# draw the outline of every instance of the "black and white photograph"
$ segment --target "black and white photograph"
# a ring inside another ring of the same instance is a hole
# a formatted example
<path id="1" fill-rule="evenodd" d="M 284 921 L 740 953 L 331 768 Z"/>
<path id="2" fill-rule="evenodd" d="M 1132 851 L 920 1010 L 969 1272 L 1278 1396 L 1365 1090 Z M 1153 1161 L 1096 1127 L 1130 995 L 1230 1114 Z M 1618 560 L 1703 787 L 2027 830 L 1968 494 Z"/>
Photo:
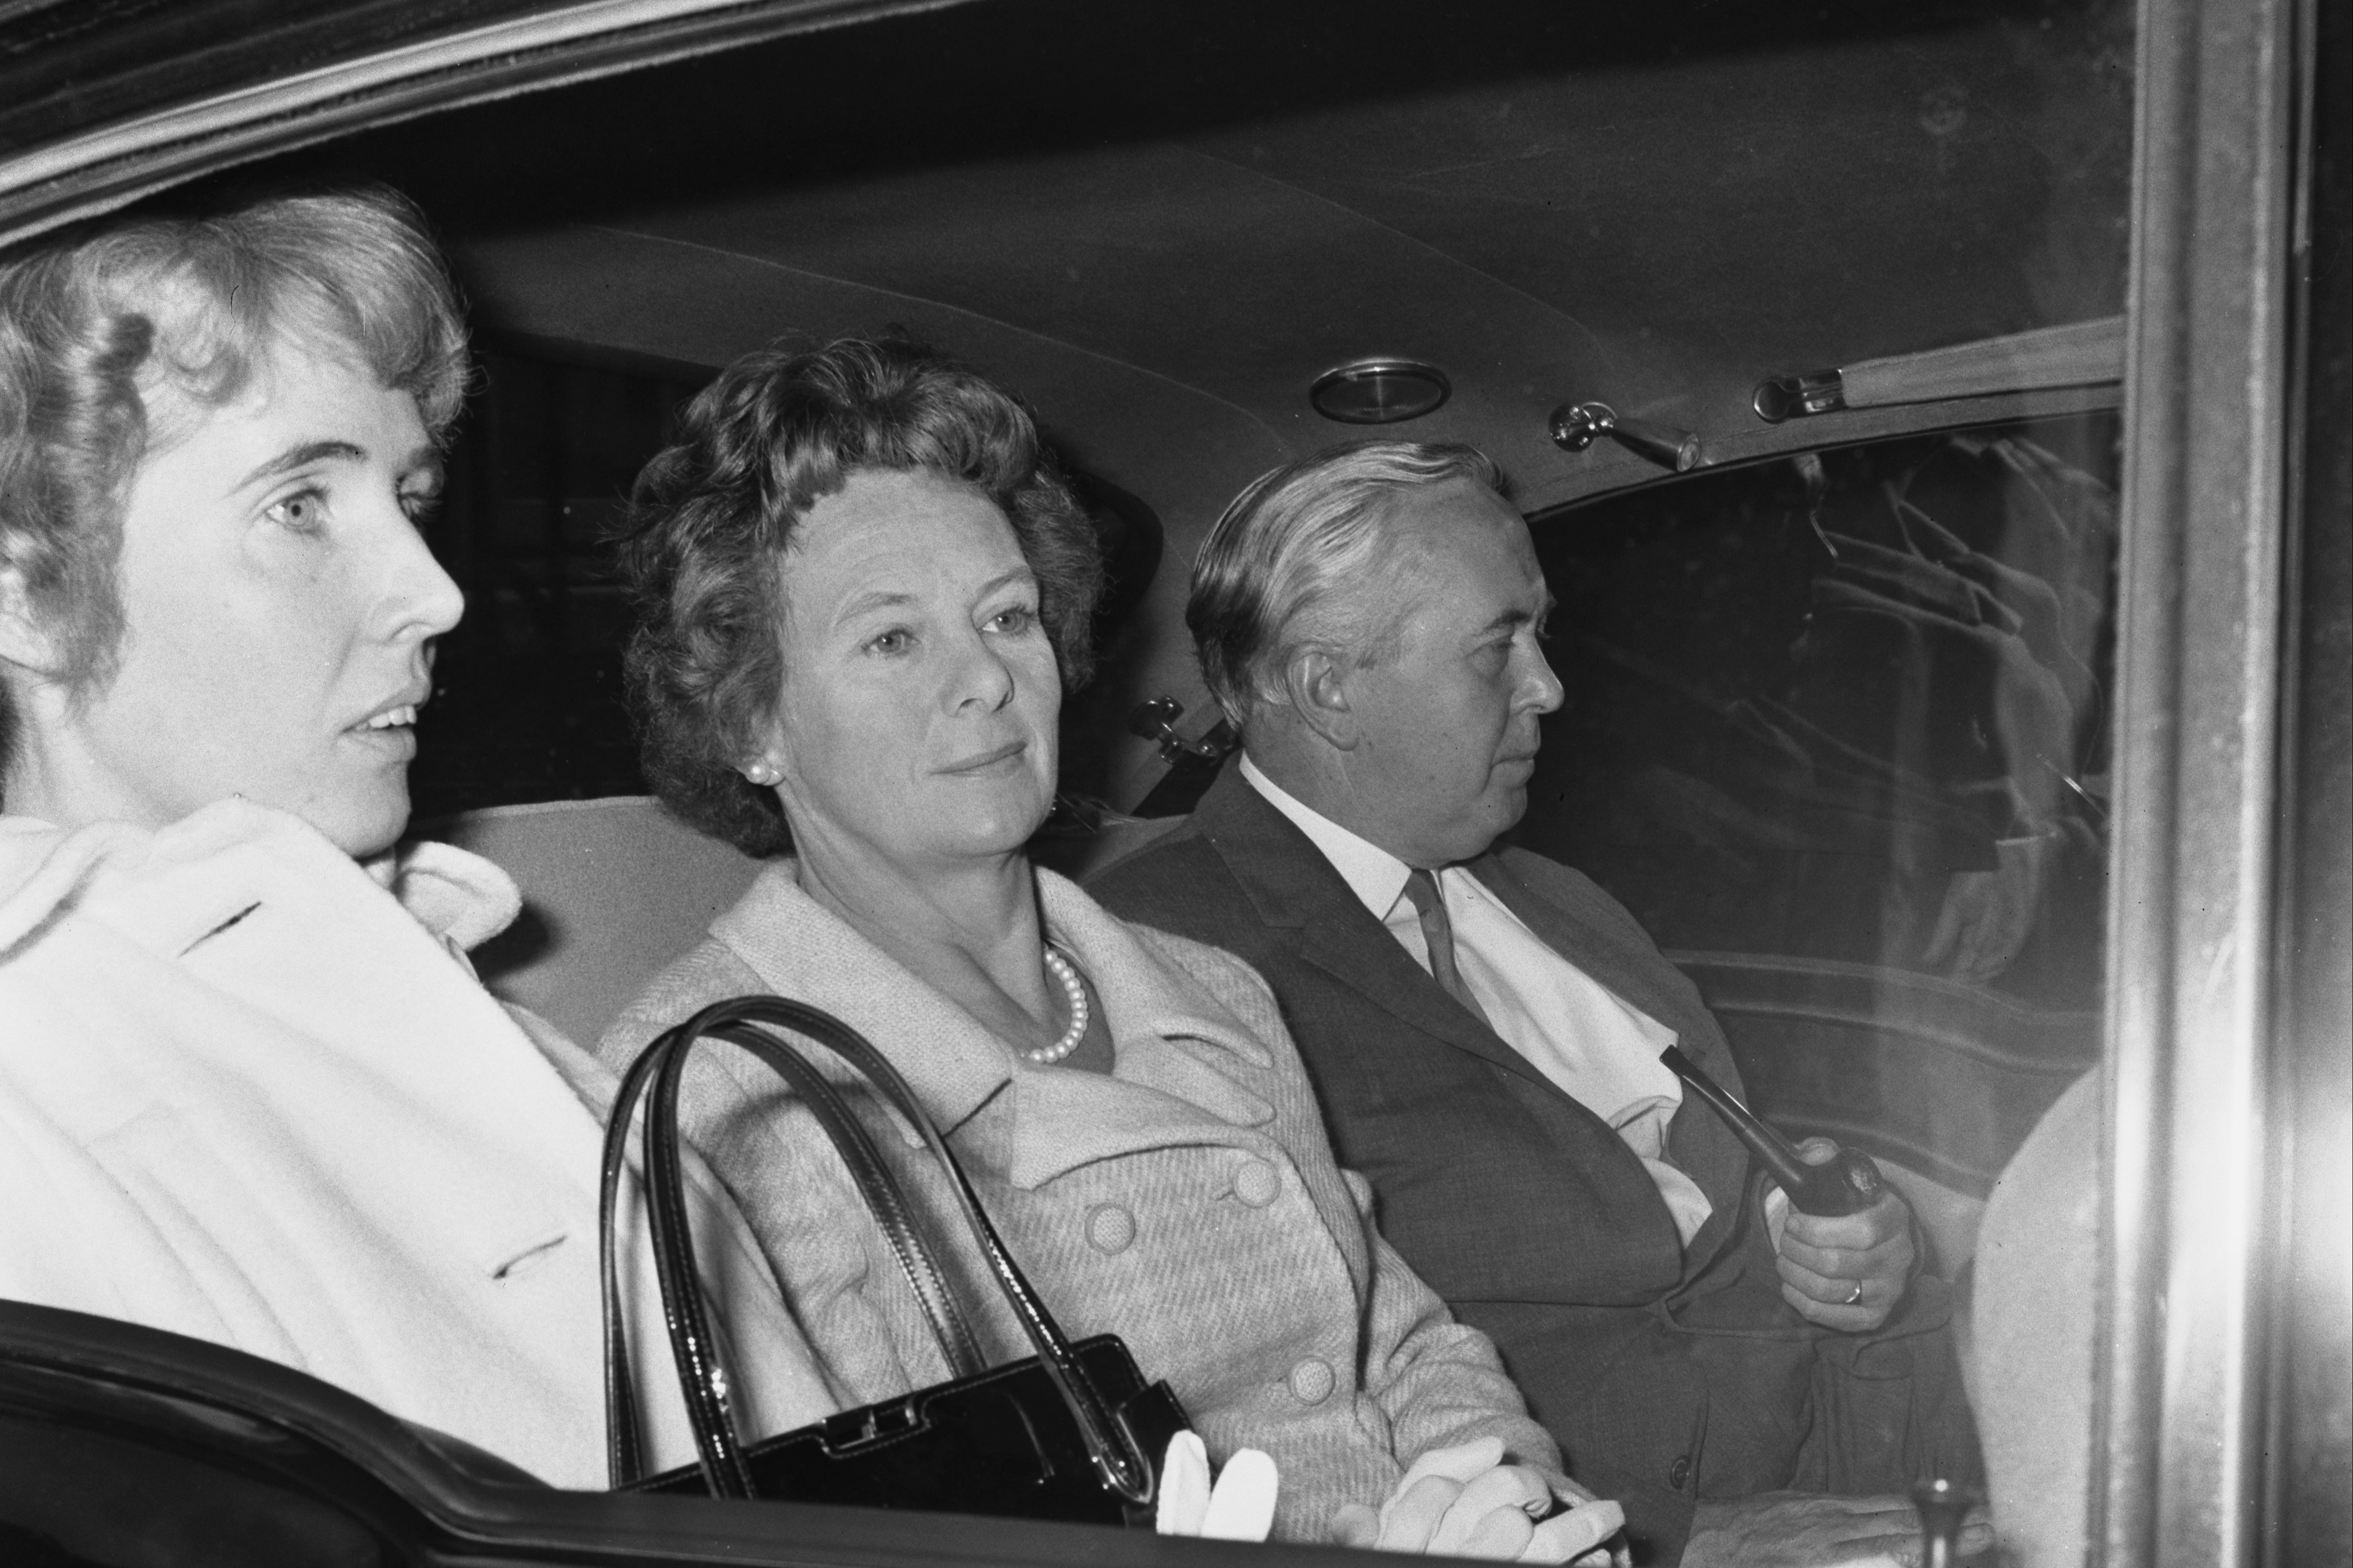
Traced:
<path id="1" fill-rule="evenodd" d="M 0 0 L 0 1563 L 8 1568 L 1374 1567 L 1400 1554 L 1599 1568 L 2353 1568 L 2353 5 L 2305 0 Z"/>

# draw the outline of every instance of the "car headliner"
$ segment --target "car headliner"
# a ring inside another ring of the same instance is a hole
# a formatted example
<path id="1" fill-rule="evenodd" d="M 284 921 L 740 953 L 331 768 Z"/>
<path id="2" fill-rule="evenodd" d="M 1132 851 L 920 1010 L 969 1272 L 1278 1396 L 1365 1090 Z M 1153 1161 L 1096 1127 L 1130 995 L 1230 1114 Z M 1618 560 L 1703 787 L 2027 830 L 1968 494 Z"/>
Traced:
<path id="1" fill-rule="evenodd" d="M 1696 430 L 1721 457 L 1761 431 L 1746 399 L 1758 378 L 2106 315 L 2121 309 L 2130 132 L 2130 7 L 2093 0 L 1785 8 L 1683 0 L 1629 9 L 1515 0 L 1440 8 L 1403 0 L 1267 6 L 1255 0 L 992 0 L 870 21 L 380 129 L 282 160 L 274 174 L 386 179 L 419 198 L 450 243 L 480 325 L 490 331 L 709 369 L 787 330 L 820 337 L 899 323 L 972 359 L 1026 395 L 1071 459 L 1152 506 L 1179 564 L 1229 495 L 1270 464 L 1369 430 L 1322 419 L 1305 397 L 1319 373 L 1371 354 L 1427 359 L 1452 380 L 1447 406 L 1385 434 L 1477 442 L 1501 459 L 1529 511 L 1657 474 L 1612 445 L 1567 456 L 1546 434 L 1556 405 L 1590 398 Z M 1131 638 L 1153 650 L 1133 684 L 1199 696 L 1182 658 L 1181 572 L 1162 572 Z M 469 0 L 443 7 L 338 6 L 380 32 L 398 15 L 485 16 L 546 8 Z M 101 105 L 104 72 L 134 69 L 121 47 L 76 89 Z M 162 26 L 153 8 L 121 0 L 123 26 Z"/>

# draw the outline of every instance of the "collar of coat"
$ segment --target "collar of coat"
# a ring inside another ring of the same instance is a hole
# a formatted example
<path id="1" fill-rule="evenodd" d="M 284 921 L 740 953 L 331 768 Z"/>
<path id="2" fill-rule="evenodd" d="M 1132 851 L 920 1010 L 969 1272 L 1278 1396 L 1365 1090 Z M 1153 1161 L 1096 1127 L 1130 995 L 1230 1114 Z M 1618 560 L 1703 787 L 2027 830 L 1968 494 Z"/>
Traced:
<path id="1" fill-rule="evenodd" d="M 136 900 L 140 935 L 155 951 L 183 954 L 250 911 L 260 896 L 249 880 L 219 877 L 217 869 L 248 846 L 264 847 L 263 865 L 291 858 L 317 866 L 348 865 L 308 824 L 290 815 L 230 796 L 158 830 L 111 821 L 70 832 L 34 818 L 0 816 L 0 954 L 40 930 L 57 912 L 144 878 L 150 889 Z M 507 928 L 521 913 L 522 895 L 511 877 L 487 859 L 448 845 L 420 840 L 361 864 L 362 870 L 459 958 Z M 202 874 L 174 875 L 188 867 L 202 867 Z M 158 896 L 160 887 L 181 896 Z"/>
<path id="2" fill-rule="evenodd" d="M 885 1050 L 942 1129 L 953 1134 L 992 1104 L 1010 1120 L 990 1130 L 1008 1152 L 1004 1168 L 1014 1185 L 1028 1190 L 1092 1162 L 1170 1146 L 1255 1142 L 1249 1131 L 1272 1121 L 1273 1055 L 1246 1025 L 1175 958 L 1179 952 L 1207 952 L 1194 944 L 1130 927 L 1052 871 L 1036 871 L 1045 929 L 1092 981 L 1113 1039 L 1114 1067 L 1111 1075 L 1035 1064 L 806 893 L 786 858 L 770 864 L 744 899 L 712 923 L 712 934 L 775 992 L 830 1011 Z M 1248 984 L 1257 983 L 1236 960 L 1207 954 Z M 829 1077 L 848 1080 L 849 1070 L 828 1058 L 819 1064 Z"/>

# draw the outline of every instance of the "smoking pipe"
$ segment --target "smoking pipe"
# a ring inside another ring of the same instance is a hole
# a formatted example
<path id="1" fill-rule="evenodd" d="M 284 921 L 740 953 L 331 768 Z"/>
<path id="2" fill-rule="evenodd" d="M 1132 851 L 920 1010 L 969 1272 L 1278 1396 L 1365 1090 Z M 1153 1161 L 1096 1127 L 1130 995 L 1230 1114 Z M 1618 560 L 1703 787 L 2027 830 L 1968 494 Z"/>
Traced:
<path id="1" fill-rule="evenodd" d="M 1807 1215 L 1827 1216 L 1854 1214 L 1876 1202 L 1885 1184 L 1877 1167 L 1866 1153 L 1841 1145 L 1830 1162 L 1817 1165 L 1805 1163 L 1791 1145 L 1673 1046 L 1662 1050 L 1661 1059 L 1719 1114 L 1788 1194 L 1792 1206 Z"/>

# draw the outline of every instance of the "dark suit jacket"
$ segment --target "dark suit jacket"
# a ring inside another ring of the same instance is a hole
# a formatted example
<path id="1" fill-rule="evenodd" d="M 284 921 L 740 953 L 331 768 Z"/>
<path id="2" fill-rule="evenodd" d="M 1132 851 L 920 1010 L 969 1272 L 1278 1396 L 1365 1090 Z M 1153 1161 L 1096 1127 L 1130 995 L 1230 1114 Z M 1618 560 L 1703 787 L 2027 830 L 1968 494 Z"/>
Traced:
<path id="1" fill-rule="evenodd" d="M 1843 1490 L 1901 1489 L 1925 1464 L 1909 1432 L 1870 1419 L 1821 1451 L 1847 1394 L 1817 1387 L 1825 1352 L 1852 1371 L 1856 1346 L 1807 1324 L 1783 1304 L 1746 1153 L 1711 1111 L 1689 1097 L 1669 1128 L 1667 1156 L 1704 1189 L 1715 1211 L 1686 1249 L 1650 1175 L 1619 1136 L 1442 991 L 1363 905 L 1314 845 L 1229 766 L 1187 823 L 1090 879 L 1089 890 L 1123 917 L 1227 948 L 1252 963 L 1271 984 L 1318 1091 L 1340 1160 L 1372 1181 L 1384 1235 L 1461 1318 L 1493 1336 L 1536 1416 L 1560 1439 L 1574 1475 L 1627 1507 L 1630 1531 L 1658 1563 L 1678 1557 L 1695 1500 L 1808 1484 Z M 1467 868 L 1538 935 L 1590 976 L 1678 1034 L 1680 1046 L 1736 1093 L 1741 1085 L 1722 1032 L 1696 994 L 1623 908 L 1581 874 L 1529 852 L 1504 848 Z M 1864 1372 L 1909 1373 L 1908 1351 Z"/>

